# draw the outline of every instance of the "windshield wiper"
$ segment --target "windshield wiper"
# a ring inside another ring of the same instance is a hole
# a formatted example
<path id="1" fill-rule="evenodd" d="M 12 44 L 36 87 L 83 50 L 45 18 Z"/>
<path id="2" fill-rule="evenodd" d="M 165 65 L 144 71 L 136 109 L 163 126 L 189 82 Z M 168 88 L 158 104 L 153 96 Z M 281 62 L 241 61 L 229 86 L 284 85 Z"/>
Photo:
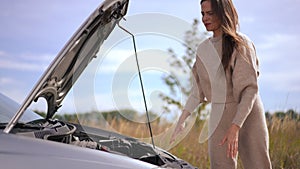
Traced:
<path id="1" fill-rule="evenodd" d="M 0 123 L 0 129 L 4 129 L 8 123 Z"/>
<path id="2" fill-rule="evenodd" d="M 41 126 L 36 125 L 27 123 L 19 122 L 17 123 L 16 123 L 14 127 L 17 128 L 23 128 L 30 129 L 34 129 L 38 130 L 41 129 Z M 9 123 L 0 123 L 0 129 L 4 129 L 8 124 Z"/>
<path id="3" fill-rule="evenodd" d="M 148 110 L 147 105 L 145 94 L 144 87 L 141 74 L 139 63 L 137 55 L 136 45 L 135 40 L 135 36 L 130 32 L 119 24 L 119 21 L 117 24 L 120 29 L 121 29 L 130 35 L 131 35 L 133 42 L 134 50 L 135 54 L 135 58 L 137 66 L 139 79 L 141 87 L 143 97 L 144 105 L 147 117 L 147 122 L 149 129 L 150 134 L 153 147 L 155 150 L 155 146 L 153 138 L 152 130 L 150 122 L 149 114 Z"/>

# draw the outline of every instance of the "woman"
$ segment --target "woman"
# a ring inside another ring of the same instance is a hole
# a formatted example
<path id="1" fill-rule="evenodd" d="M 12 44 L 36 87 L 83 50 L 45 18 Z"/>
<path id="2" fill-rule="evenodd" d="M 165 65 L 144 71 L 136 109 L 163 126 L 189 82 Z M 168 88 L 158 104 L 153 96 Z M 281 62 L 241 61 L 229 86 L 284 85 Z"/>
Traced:
<path id="1" fill-rule="evenodd" d="M 213 35 L 198 46 L 196 61 L 193 67 L 194 83 L 192 90 L 172 136 L 171 141 L 173 141 L 177 135 L 183 128 L 183 123 L 199 104 L 205 101 L 211 102 L 212 106 L 209 125 L 209 155 L 212 169 L 229 169 L 236 168 L 238 153 L 245 169 L 271 169 L 271 164 L 268 151 L 268 132 L 265 119 L 263 106 L 258 91 L 258 84 L 257 79 L 259 74 L 258 65 L 258 61 L 253 43 L 244 35 L 237 32 L 238 24 L 238 16 L 235 8 L 231 0 L 201 0 L 201 7 L 202 21 L 208 31 L 212 31 Z"/>

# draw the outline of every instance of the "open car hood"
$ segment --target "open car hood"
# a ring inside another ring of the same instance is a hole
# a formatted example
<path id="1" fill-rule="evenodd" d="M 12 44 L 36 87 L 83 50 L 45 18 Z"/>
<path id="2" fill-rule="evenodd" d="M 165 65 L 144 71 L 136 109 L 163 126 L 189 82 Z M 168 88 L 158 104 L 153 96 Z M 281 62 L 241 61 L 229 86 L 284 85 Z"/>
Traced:
<path id="1" fill-rule="evenodd" d="M 10 130 L 22 115 L 26 108 L 30 105 L 32 101 L 36 100 L 41 97 L 43 97 L 47 100 L 48 109 L 46 118 L 48 119 L 53 116 L 61 105 L 61 103 L 77 79 L 93 58 L 95 58 L 96 54 L 106 38 L 108 37 L 116 25 L 123 17 L 127 11 L 129 0 L 105 0 L 87 19 L 75 33 L 53 61 L 23 103 L 19 110 L 11 121 L 11 125 L 7 127 L 6 131 L 10 132 Z"/>

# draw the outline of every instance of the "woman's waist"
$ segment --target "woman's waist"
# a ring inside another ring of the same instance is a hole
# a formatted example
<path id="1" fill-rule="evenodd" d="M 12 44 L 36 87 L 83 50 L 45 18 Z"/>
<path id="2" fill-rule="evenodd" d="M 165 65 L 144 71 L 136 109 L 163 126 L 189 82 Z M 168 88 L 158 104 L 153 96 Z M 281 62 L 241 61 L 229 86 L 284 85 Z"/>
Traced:
<path id="1" fill-rule="evenodd" d="M 233 96 L 234 95 L 226 95 L 228 96 L 218 97 L 214 97 L 208 98 L 207 96 L 207 101 L 213 104 L 222 104 L 226 103 L 224 104 L 231 103 L 237 103 L 237 102 Z"/>

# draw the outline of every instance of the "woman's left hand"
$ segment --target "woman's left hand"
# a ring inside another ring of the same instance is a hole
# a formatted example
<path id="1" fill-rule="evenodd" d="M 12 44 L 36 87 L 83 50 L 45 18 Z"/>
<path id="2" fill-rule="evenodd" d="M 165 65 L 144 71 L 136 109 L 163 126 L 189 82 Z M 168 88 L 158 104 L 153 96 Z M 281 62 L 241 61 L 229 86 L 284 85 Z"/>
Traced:
<path id="1" fill-rule="evenodd" d="M 227 141 L 227 157 L 235 158 L 238 152 L 238 141 L 239 131 L 240 127 L 234 124 L 232 124 L 230 128 L 227 131 L 227 132 L 219 145 L 223 146 Z"/>

